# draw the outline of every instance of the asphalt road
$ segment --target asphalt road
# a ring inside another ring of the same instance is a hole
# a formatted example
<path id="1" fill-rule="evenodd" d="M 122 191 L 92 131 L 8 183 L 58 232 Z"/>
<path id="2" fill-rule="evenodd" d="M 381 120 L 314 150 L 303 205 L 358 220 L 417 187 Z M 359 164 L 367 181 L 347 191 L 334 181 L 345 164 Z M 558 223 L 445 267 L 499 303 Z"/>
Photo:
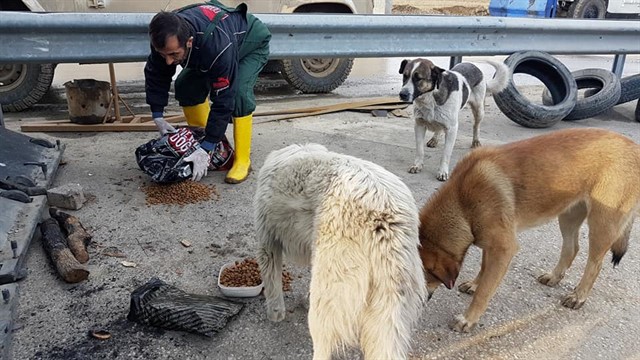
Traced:
<path id="1" fill-rule="evenodd" d="M 302 304 L 309 280 L 309 270 L 286 264 L 293 276 L 292 291 L 286 293 L 287 319 L 275 325 L 266 319 L 262 297 L 242 300 L 246 308 L 213 338 L 143 326 L 126 320 L 131 292 L 152 277 L 158 277 L 190 293 L 221 295 L 216 286 L 218 270 L 224 263 L 253 255 L 255 246 L 251 201 L 255 187 L 255 175 L 241 185 L 224 185 L 222 172 L 210 174 L 203 182 L 214 185 L 221 196 L 216 201 L 184 206 L 147 205 L 140 187 L 148 181 L 135 164 L 134 149 L 151 138 L 153 133 L 54 133 L 37 135 L 62 141 L 68 146 L 54 184 L 80 183 L 91 200 L 75 214 L 93 233 L 89 280 L 73 285 L 64 283 L 56 274 L 38 241 L 32 242 L 27 261 L 28 276 L 20 283 L 20 301 L 12 349 L 13 359 L 311 359 L 312 348 L 306 325 L 306 312 Z M 579 311 L 562 308 L 559 300 L 577 284 L 586 260 L 586 227 L 581 236 L 582 249 L 564 281 L 554 289 L 539 284 L 534 278 L 554 266 L 560 251 L 561 240 L 556 221 L 520 234 L 521 249 L 477 329 L 467 335 L 449 331 L 447 323 L 466 308 L 471 297 L 453 290 L 440 289 L 427 304 L 415 332 L 411 355 L 414 359 L 522 359 L 638 359 L 640 330 L 640 286 L 636 275 L 640 273 L 639 224 L 632 231 L 630 249 L 617 269 L 605 265 L 586 304 Z M 378 118 L 363 112 L 342 112 L 313 117 L 254 125 L 253 166 L 258 169 L 270 151 L 298 142 L 318 142 L 333 150 L 376 162 L 405 180 L 420 205 L 441 185 L 434 178 L 442 148 L 426 149 L 425 170 L 419 174 L 406 173 L 414 157 L 413 120 L 399 117 Z M 378 66 L 362 61 L 369 70 L 356 70 L 346 84 L 330 95 L 300 95 L 278 80 L 261 80 L 258 95 L 260 110 L 310 106 L 374 96 L 396 96 L 400 88 L 397 58 Z M 573 122 L 562 122 L 549 129 L 526 129 L 505 118 L 489 97 L 479 137 L 486 144 L 498 144 L 570 127 L 598 127 L 618 131 L 640 142 L 640 124 L 633 120 L 635 102 L 617 106 L 599 117 Z M 66 117 L 63 88 L 57 86 L 44 103 L 25 113 L 5 114 L 6 127 L 16 130 L 22 123 Z M 137 112 L 146 112 L 141 82 L 119 75 L 120 91 Z M 470 149 L 471 139 L 471 112 L 465 108 L 461 114 L 459 135 L 453 156 L 453 164 Z M 579 57 L 569 68 L 592 66 L 610 68 L 610 57 Z M 459 279 L 473 277 L 479 268 L 479 252 L 472 248 Z M 104 248 L 116 247 L 139 266 L 132 268 L 121 266 L 122 259 L 102 255 Z M 86 336 L 90 329 L 110 330 L 112 339 L 101 342 Z M 527 85 L 522 91 L 538 99 L 542 88 Z M 640 72 L 638 61 L 627 62 L 627 72 Z M 358 358 L 358 353 L 350 350 L 342 358 Z M 194 245 L 186 249 L 179 241 L 187 239 Z M 169 110 L 179 110 L 173 102 Z"/>

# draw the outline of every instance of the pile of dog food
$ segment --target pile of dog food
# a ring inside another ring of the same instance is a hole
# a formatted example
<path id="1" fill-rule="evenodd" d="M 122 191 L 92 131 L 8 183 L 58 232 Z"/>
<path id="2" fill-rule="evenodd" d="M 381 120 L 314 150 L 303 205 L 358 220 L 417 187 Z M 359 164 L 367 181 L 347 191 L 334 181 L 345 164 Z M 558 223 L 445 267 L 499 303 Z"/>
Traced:
<path id="1" fill-rule="evenodd" d="M 151 183 L 143 185 L 142 188 L 146 195 L 146 201 L 147 205 L 156 205 L 160 204 L 167 205 L 182 205 L 198 203 L 217 199 L 219 195 L 214 185 L 208 185 L 188 180 L 170 184 L 163 184 Z"/>
<path id="2" fill-rule="evenodd" d="M 220 282 L 223 286 L 232 287 L 251 287 L 256 286 L 262 283 L 262 280 L 260 275 L 259 266 L 256 260 L 252 258 L 247 258 L 241 261 L 236 261 L 234 265 L 224 269 L 220 277 Z M 291 288 L 292 276 L 288 271 L 283 270 L 282 278 L 283 286 L 283 291 L 289 291 Z"/>

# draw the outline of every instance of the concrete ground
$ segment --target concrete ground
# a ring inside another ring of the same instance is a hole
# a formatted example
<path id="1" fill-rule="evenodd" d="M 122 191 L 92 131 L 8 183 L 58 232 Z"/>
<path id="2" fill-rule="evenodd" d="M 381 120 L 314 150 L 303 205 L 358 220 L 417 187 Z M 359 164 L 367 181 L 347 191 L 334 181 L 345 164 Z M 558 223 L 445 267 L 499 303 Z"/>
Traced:
<path id="1" fill-rule="evenodd" d="M 255 247 L 251 202 L 256 183 L 255 173 L 242 185 L 225 185 L 223 173 L 211 173 L 203 182 L 215 186 L 220 196 L 216 201 L 183 206 L 147 205 L 141 187 L 149 181 L 135 164 L 134 149 L 153 137 L 155 133 L 55 133 L 34 135 L 63 141 L 67 149 L 53 186 L 74 182 L 81 184 L 90 199 L 83 208 L 73 213 L 93 232 L 89 280 L 78 284 L 66 284 L 59 278 L 44 253 L 41 242 L 33 240 L 26 263 L 28 276 L 20 282 L 20 299 L 12 349 L 13 359 L 311 359 L 312 348 L 302 304 L 309 280 L 309 270 L 286 264 L 293 277 L 292 290 L 286 294 L 287 318 L 277 325 L 266 320 L 263 296 L 242 300 L 246 308 L 213 338 L 143 326 L 126 320 L 131 292 L 152 277 L 158 277 L 186 291 L 199 294 L 221 295 L 216 285 L 218 269 L 225 263 L 253 255 Z M 539 284 L 534 277 L 553 267 L 559 255 L 561 241 L 556 221 L 519 234 L 521 249 L 477 329 L 466 335 L 449 331 L 447 323 L 466 308 L 471 298 L 455 290 L 440 289 L 425 308 L 413 338 L 411 359 L 521 359 L 625 359 L 638 358 L 640 327 L 640 286 L 636 278 L 640 272 L 639 225 L 634 226 L 629 251 L 616 270 L 606 263 L 585 306 L 577 311 L 562 307 L 559 300 L 577 284 L 586 260 L 586 228 L 581 237 L 582 249 L 564 281 L 554 289 Z M 258 170 L 269 152 L 292 143 L 318 142 L 333 150 L 376 162 L 404 179 L 420 206 L 442 184 L 434 179 L 442 148 L 426 149 L 425 168 L 421 174 L 406 173 L 414 158 L 413 120 L 399 117 L 378 118 L 364 112 L 344 112 L 254 125 L 253 167 Z M 258 96 L 259 110 L 305 107 L 375 96 L 396 96 L 400 87 L 398 73 L 384 72 L 380 77 L 355 73 L 341 88 L 329 95 L 300 95 L 277 80 L 261 81 Z M 488 98 L 480 136 L 484 144 L 499 144 L 569 127 L 595 127 L 615 130 L 640 142 L 640 124 L 633 120 L 635 102 L 621 105 L 598 117 L 574 122 L 561 122 L 548 129 L 526 129 L 512 122 L 499 111 L 492 98 Z M 8 129 L 17 130 L 22 123 L 66 117 L 62 88 L 55 88 L 44 103 L 27 113 L 5 114 Z M 461 113 L 459 135 L 453 155 L 453 163 L 470 150 L 471 138 L 471 112 L 465 108 Z M 141 83 L 123 81 L 119 90 L 136 111 L 146 112 Z M 460 280 L 473 277 L 479 268 L 479 251 L 472 249 L 463 267 Z M 137 268 L 123 267 L 121 259 L 103 255 L 104 248 L 118 248 Z M 87 335 L 92 328 L 110 331 L 113 338 L 102 342 Z M 541 87 L 531 86 L 522 88 L 530 97 L 539 98 Z M 358 352 L 351 351 L 341 358 L 358 358 Z M 188 239 L 194 246 L 186 249 L 179 241 Z M 394 59 L 384 67 L 398 66 Z M 179 109 L 172 103 L 169 110 Z"/>

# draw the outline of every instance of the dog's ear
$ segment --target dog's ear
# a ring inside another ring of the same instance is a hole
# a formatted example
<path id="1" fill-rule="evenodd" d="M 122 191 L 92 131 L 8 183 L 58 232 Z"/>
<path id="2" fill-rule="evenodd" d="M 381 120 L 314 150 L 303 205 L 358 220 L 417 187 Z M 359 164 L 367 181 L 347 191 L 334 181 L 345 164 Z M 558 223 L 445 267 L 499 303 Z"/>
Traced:
<path id="1" fill-rule="evenodd" d="M 439 89 L 439 83 L 441 82 L 445 69 L 439 68 L 441 67 L 434 66 L 431 71 L 431 76 L 432 80 L 435 84 L 435 89 Z"/>
<path id="2" fill-rule="evenodd" d="M 399 73 L 401 74 L 403 73 L 406 66 L 409 61 L 410 60 L 405 59 L 403 60 L 402 61 L 400 65 Z"/>

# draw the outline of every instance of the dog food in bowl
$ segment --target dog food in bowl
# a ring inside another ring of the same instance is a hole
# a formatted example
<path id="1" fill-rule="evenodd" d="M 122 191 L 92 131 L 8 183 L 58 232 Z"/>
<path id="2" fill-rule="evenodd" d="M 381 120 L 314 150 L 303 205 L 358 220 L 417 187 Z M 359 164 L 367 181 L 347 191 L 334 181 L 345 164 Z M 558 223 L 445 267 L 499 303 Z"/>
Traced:
<path id="1" fill-rule="evenodd" d="M 255 259 L 248 258 L 241 261 L 236 261 L 232 263 L 228 263 L 222 266 L 218 278 L 218 285 L 224 295 L 230 297 L 251 297 L 259 295 L 263 287 L 258 265 Z"/>
<path id="2" fill-rule="evenodd" d="M 230 297 L 251 297 L 259 295 L 263 287 L 258 264 L 256 260 L 252 258 L 247 258 L 241 261 L 237 261 L 223 265 L 218 276 L 218 285 L 224 295 Z M 282 275 L 283 291 L 290 291 L 293 278 L 288 271 L 283 270 Z"/>

